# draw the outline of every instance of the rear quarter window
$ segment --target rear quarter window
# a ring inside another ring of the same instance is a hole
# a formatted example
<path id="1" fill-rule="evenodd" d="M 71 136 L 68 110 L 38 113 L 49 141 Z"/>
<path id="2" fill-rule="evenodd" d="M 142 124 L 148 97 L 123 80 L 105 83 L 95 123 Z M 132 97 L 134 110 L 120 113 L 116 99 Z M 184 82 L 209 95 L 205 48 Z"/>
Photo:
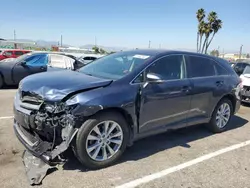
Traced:
<path id="1" fill-rule="evenodd" d="M 214 65 L 217 75 L 229 75 L 229 73 L 222 65 L 221 66 L 219 62 L 215 62 L 214 60 Z"/>

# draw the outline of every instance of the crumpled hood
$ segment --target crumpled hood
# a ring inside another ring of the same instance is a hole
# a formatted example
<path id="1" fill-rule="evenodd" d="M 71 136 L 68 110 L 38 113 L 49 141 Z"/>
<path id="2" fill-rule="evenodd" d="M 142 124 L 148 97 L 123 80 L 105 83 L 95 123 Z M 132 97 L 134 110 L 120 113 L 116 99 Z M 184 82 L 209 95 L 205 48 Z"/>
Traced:
<path id="1" fill-rule="evenodd" d="M 31 95 L 31 96 L 40 98 L 46 101 L 50 101 L 54 102 L 59 101 L 71 93 L 83 90 L 87 90 L 92 88 L 103 87 L 109 85 L 113 80 L 109 80 L 95 77 L 86 75 L 85 74 L 68 70 L 63 71 L 55 71 L 35 74 L 27 77 L 22 80 L 19 85 L 19 89 L 26 95 Z"/>

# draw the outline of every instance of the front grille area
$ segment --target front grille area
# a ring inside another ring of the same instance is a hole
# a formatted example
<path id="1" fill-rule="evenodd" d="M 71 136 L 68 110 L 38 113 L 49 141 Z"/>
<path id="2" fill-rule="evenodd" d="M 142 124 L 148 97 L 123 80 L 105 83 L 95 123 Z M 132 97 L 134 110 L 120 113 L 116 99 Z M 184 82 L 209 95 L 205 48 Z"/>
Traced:
<path id="1" fill-rule="evenodd" d="M 42 105 L 43 101 L 33 94 L 33 96 L 31 93 L 22 91 L 19 90 L 18 93 L 17 98 L 18 96 L 19 103 L 21 107 L 26 109 L 33 110 L 39 110 L 41 105 Z"/>

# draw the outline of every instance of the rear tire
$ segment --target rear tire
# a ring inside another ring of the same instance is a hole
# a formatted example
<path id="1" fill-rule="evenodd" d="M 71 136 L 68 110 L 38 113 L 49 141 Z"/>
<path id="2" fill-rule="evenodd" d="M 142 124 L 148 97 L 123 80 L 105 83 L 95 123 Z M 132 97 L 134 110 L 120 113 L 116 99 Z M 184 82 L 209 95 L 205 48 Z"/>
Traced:
<path id="1" fill-rule="evenodd" d="M 220 133 L 226 130 L 233 114 L 233 108 L 232 103 L 229 99 L 225 98 L 218 103 L 212 115 L 210 122 L 207 126 L 212 132 L 216 133 Z"/>
<path id="2" fill-rule="evenodd" d="M 125 150 L 128 142 L 129 136 L 129 131 L 127 123 L 121 114 L 112 112 L 105 112 L 100 114 L 96 115 L 85 121 L 79 130 L 77 135 L 75 144 L 74 148 L 74 152 L 79 161 L 85 166 L 91 169 L 98 169 L 102 168 L 107 167 L 114 164 L 121 156 Z M 111 131 L 112 127 L 115 129 Z M 121 136 L 115 136 L 119 134 Z"/>

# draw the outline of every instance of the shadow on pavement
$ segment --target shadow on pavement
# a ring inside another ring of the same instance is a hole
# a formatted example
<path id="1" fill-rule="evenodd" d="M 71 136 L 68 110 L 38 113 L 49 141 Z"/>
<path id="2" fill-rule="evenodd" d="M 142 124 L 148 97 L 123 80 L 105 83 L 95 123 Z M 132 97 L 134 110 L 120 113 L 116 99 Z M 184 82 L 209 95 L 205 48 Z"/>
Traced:
<path id="1" fill-rule="evenodd" d="M 1 90 L 6 90 L 13 89 L 17 89 L 19 87 L 17 86 L 2 86 L 4 87 L 0 89 Z"/>
<path id="2" fill-rule="evenodd" d="M 187 143 L 197 140 L 214 135 L 208 129 L 201 125 L 184 128 L 177 130 L 164 133 L 146 138 L 135 142 L 133 146 L 127 149 L 122 158 L 117 163 L 122 163 L 128 161 L 134 161 L 145 158 L 156 153 L 178 146 L 189 148 L 192 147 Z M 80 162 L 75 158 L 73 152 L 68 151 L 67 156 L 68 154 L 69 160 L 63 167 L 64 170 L 72 170 L 89 171 L 82 166 Z M 243 126 L 248 123 L 248 120 L 242 118 L 237 116 L 233 116 L 231 120 L 230 124 L 227 131 L 229 131 Z"/>

